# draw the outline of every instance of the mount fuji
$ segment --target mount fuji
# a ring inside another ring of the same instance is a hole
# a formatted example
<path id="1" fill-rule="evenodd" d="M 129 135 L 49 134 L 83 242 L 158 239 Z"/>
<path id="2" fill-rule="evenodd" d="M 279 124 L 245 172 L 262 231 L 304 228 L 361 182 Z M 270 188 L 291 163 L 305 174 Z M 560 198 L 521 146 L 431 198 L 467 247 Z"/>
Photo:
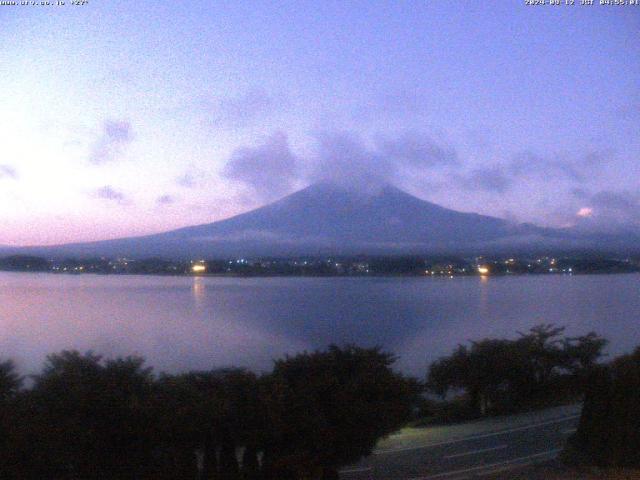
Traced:
<path id="1" fill-rule="evenodd" d="M 274 256 L 436 253 L 510 251 L 545 247 L 586 248 L 598 240 L 571 230 L 544 228 L 528 224 L 519 224 L 493 217 L 451 210 L 417 198 L 391 185 L 386 185 L 367 192 L 325 182 L 312 185 L 270 204 L 230 218 L 212 223 L 187 227 L 159 234 L 86 243 L 79 243 L 48 247 L 29 247 L 28 252 L 56 256 L 159 257 L 174 258 L 219 258 L 231 256 Z"/>

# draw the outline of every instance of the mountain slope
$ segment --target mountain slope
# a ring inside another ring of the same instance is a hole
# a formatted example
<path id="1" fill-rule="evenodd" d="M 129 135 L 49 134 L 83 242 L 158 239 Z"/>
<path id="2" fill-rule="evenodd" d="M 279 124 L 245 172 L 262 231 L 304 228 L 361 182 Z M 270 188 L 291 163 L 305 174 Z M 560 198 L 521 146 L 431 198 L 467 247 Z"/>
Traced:
<path id="1" fill-rule="evenodd" d="M 392 186 L 385 186 L 374 192 L 364 193 L 325 183 L 319 183 L 297 192 L 271 204 L 231 218 L 213 223 L 189 227 L 155 235 L 28 250 L 55 256 L 71 255 L 78 256 L 92 255 L 141 257 L 162 256 L 173 258 L 220 257 L 233 255 L 256 256 L 284 256 L 291 255 L 411 253 L 469 251 L 555 244 L 569 245 L 577 239 L 570 232 L 541 228 L 530 225 L 518 225 L 498 218 L 454 211 L 414 197 Z"/>
<path id="2" fill-rule="evenodd" d="M 502 237 L 510 226 L 506 221 L 486 216 L 456 212 L 416 198 L 394 187 L 386 186 L 377 192 L 370 194 L 347 190 L 335 185 L 321 183 L 309 187 L 272 204 L 220 222 L 177 230 L 172 235 L 215 240 L 231 235 L 239 239 L 259 238 L 264 240 L 271 239 L 291 243 L 309 242 L 328 243 L 335 242 L 390 245 L 439 243 L 446 244 L 469 240 L 470 237 L 479 240 L 491 240 Z"/>

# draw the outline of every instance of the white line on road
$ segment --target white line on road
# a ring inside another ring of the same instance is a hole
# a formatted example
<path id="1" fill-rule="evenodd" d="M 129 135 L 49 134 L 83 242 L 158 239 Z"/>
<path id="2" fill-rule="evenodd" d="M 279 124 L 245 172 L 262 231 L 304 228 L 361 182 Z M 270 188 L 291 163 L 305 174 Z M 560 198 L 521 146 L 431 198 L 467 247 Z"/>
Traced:
<path id="1" fill-rule="evenodd" d="M 451 459 L 471 455 L 488 452 L 491 451 L 503 449 L 507 448 L 507 444 L 503 444 L 498 446 L 470 451 L 451 455 L 445 456 L 444 455 L 444 459 Z"/>
<path id="2" fill-rule="evenodd" d="M 372 468 L 370 467 L 365 467 L 361 468 L 355 468 L 351 469 L 339 470 L 339 473 L 344 474 L 352 473 L 356 473 L 368 471 L 372 470 Z"/>
<path id="3" fill-rule="evenodd" d="M 372 452 L 375 455 L 385 454 L 422 449 L 445 445 L 467 441 L 491 437 L 519 431 L 522 431 L 534 428 L 553 424 L 575 419 L 580 417 L 580 415 L 574 415 L 556 419 L 539 423 L 527 425 L 519 427 L 482 434 L 474 435 L 457 439 L 440 442 L 401 448 L 381 450 Z"/>
<path id="4" fill-rule="evenodd" d="M 415 477 L 410 480 L 429 480 L 457 475 L 491 468 L 514 464 L 525 465 L 532 462 L 528 462 L 528 460 L 532 460 L 540 457 L 557 455 L 562 449 L 554 449 L 527 456 L 515 458 L 510 460 L 463 469 L 427 476 L 421 477 Z"/>
<path id="5" fill-rule="evenodd" d="M 474 475 L 474 477 L 483 477 L 491 475 L 495 475 L 495 474 L 508 471 L 520 466 L 525 466 L 528 464 L 519 464 L 511 464 L 490 469 L 485 471 L 477 472 Z M 458 478 L 455 480 L 462 480 L 462 478 Z M 465 478 L 471 478 L 469 477 L 462 477 Z"/>

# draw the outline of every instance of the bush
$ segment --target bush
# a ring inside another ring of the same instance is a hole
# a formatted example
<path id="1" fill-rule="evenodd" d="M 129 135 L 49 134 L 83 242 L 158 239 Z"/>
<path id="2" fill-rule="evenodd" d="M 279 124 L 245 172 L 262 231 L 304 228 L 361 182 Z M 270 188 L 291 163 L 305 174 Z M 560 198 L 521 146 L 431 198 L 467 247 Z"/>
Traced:
<path id="1" fill-rule="evenodd" d="M 583 411 L 577 431 L 570 439 L 563 455 L 566 462 L 573 464 L 592 465 L 603 467 L 640 467 L 640 346 L 631 354 L 620 357 L 607 366 L 599 368 L 593 372 L 589 379 Z"/>

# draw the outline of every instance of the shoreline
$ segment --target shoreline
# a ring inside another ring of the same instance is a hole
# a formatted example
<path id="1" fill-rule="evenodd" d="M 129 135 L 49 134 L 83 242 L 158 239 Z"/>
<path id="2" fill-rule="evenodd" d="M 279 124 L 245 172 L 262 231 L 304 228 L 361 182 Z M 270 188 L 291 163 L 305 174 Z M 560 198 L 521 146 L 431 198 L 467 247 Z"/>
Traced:
<path id="1" fill-rule="evenodd" d="M 455 274 L 451 275 L 445 274 L 428 275 L 410 274 L 319 274 L 279 274 L 275 273 L 261 274 L 217 273 L 201 274 L 179 273 L 156 273 L 122 272 L 113 273 L 99 272 L 65 272 L 30 270 L 6 270 L 0 269 L 0 273 L 12 273 L 45 274 L 65 276 L 84 276 L 88 275 L 101 276 L 142 276 L 165 277 L 204 278 L 430 278 L 435 279 L 474 278 L 485 280 L 493 278 L 534 277 L 551 276 L 556 277 L 561 276 L 566 277 L 596 275 L 629 275 L 640 274 L 640 270 L 624 272 L 614 271 L 574 272 L 570 273 L 562 272 L 546 273 L 538 272 L 516 273 L 497 273 L 489 275 L 467 274 Z"/>

